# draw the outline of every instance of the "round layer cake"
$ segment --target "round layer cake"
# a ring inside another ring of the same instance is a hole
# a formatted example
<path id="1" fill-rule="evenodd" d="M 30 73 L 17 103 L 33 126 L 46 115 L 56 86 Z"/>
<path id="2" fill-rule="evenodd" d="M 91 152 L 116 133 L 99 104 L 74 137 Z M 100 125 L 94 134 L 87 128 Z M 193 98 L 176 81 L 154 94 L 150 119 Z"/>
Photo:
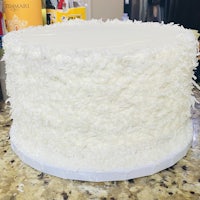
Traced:
<path id="1" fill-rule="evenodd" d="M 185 155 L 190 145 L 192 137 L 192 126 L 190 118 L 190 108 L 193 102 L 191 95 L 193 70 L 196 66 L 197 40 L 191 31 L 177 25 L 152 23 L 109 21 L 105 22 L 92 20 L 93 21 L 70 21 L 66 23 L 40 27 L 30 28 L 7 34 L 4 39 L 4 44 L 7 79 L 6 80 L 13 122 L 10 134 L 12 148 L 24 162 L 41 171 L 64 178 L 93 181 L 123 180 L 153 174 L 174 164 Z"/>

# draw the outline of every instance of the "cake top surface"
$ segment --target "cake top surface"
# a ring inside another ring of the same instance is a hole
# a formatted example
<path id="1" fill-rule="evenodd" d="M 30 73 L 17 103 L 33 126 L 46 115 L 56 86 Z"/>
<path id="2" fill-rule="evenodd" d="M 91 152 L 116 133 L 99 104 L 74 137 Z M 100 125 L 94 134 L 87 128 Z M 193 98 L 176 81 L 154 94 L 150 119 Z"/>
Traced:
<path id="1" fill-rule="evenodd" d="M 116 20 L 104 22 L 97 20 L 85 21 L 75 20 L 64 23 L 50 25 L 43 27 L 33 27 L 15 32 L 11 32 L 5 37 L 5 41 L 10 42 L 16 43 L 20 46 L 39 46 L 50 49 L 55 50 L 57 49 L 65 51 L 72 50 L 89 50 L 93 49 L 100 50 L 108 50 L 112 49 L 112 52 L 126 51 L 131 48 L 132 51 L 139 50 L 146 48 L 152 49 L 153 48 L 158 48 L 169 45 L 173 46 L 176 41 L 176 37 L 181 37 L 185 32 L 189 31 L 177 25 L 170 24 L 166 25 L 157 23 L 147 23 L 127 21 L 127 22 Z M 16 37 L 12 37 L 13 34 Z"/>

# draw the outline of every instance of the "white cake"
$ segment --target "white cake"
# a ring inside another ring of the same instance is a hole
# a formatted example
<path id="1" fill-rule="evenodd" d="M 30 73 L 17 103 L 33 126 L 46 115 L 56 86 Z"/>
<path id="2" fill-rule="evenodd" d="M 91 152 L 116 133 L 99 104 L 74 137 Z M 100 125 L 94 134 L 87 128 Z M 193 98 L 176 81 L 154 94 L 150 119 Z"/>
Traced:
<path id="1" fill-rule="evenodd" d="M 30 28 L 7 34 L 4 38 L 5 59 L 7 77 L 6 81 L 9 100 L 11 104 L 13 123 L 10 134 L 12 148 L 24 162 L 41 171 L 65 178 L 93 181 L 122 180 L 148 175 L 155 173 L 174 164 L 185 155 L 191 143 L 192 137 L 192 124 L 190 118 L 190 111 L 193 100 L 191 94 L 193 70 L 197 64 L 197 41 L 192 32 L 176 25 L 168 24 L 110 21 L 104 22 L 94 21 L 70 21 L 66 23 L 40 27 Z"/>

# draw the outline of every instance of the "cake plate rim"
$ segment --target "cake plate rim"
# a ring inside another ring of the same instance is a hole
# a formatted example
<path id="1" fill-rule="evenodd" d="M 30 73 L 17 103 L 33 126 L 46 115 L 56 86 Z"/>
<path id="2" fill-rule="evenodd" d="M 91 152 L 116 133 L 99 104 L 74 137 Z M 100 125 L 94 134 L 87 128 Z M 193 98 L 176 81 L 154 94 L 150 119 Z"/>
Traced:
<path id="1" fill-rule="evenodd" d="M 168 156 L 156 162 L 153 162 L 145 166 L 126 171 L 111 171 L 101 172 L 81 171 L 83 170 L 78 171 L 69 169 L 65 169 L 48 165 L 44 163 L 42 163 L 34 159 L 29 157 L 17 148 L 17 147 L 11 140 L 11 147 L 12 149 L 21 160 L 22 161 L 29 166 L 41 172 L 61 178 L 82 181 L 100 182 L 113 181 L 120 181 L 132 179 L 147 176 L 152 175 L 172 166 L 185 156 L 191 146 L 192 142 L 192 140 L 186 144 L 182 150 L 179 150 L 172 154 L 168 154 Z M 12 132 L 12 128 L 11 126 L 10 132 Z"/>

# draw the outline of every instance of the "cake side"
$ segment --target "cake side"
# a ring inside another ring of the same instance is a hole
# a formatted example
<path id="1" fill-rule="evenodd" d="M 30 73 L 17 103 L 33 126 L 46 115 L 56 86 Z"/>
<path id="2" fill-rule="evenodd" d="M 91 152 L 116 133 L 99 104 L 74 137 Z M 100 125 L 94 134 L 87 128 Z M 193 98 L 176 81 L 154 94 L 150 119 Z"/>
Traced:
<path id="1" fill-rule="evenodd" d="M 12 108 L 13 125 L 12 127 L 11 142 L 29 157 L 39 162 L 66 169 L 97 172 L 128 171 L 157 162 L 171 155 L 176 154 L 189 145 L 192 137 L 192 128 L 190 118 L 191 94 L 193 70 L 196 64 L 197 41 L 191 32 L 175 25 L 165 25 L 146 23 L 127 23 L 115 22 L 99 23 L 95 21 L 93 26 L 93 22 L 84 22 L 85 26 L 72 22 L 74 34 L 87 32 L 87 27 L 100 27 L 103 33 L 105 25 L 125 29 L 121 33 L 119 29 L 120 38 L 126 37 L 127 32 L 131 31 L 132 36 L 138 38 L 142 29 L 141 40 L 133 41 L 132 45 L 121 45 L 117 37 L 111 42 L 110 46 L 93 48 L 91 43 L 87 49 L 85 46 L 81 47 L 81 39 L 79 38 L 75 46 L 79 44 L 80 48 L 63 51 L 62 44 L 60 49 L 49 44 L 41 45 L 27 44 L 23 36 L 30 32 L 37 32 L 35 40 L 39 37 L 43 38 L 45 30 L 56 30 L 60 28 L 64 29 L 69 24 L 63 24 L 50 27 L 26 30 L 6 36 L 4 41 L 5 53 L 4 59 L 6 63 L 7 79 L 7 88 Z M 163 40 L 162 35 L 169 38 L 159 46 L 159 41 Z M 143 40 L 143 34 L 149 33 L 148 37 Z M 67 48 L 69 40 L 63 41 Z M 14 42 L 19 41 L 17 46 L 12 47 Z M 105 35 L 101 35 L 100 42 L 104 39 Z M 46 34 L 47 43 L 50 35 Z M 105 28 L 107 32 L 111 28 Z M 88 43 L 93 42 L 88 39 Z M 65 35 L 67 39 L 69 35 Z"/>

